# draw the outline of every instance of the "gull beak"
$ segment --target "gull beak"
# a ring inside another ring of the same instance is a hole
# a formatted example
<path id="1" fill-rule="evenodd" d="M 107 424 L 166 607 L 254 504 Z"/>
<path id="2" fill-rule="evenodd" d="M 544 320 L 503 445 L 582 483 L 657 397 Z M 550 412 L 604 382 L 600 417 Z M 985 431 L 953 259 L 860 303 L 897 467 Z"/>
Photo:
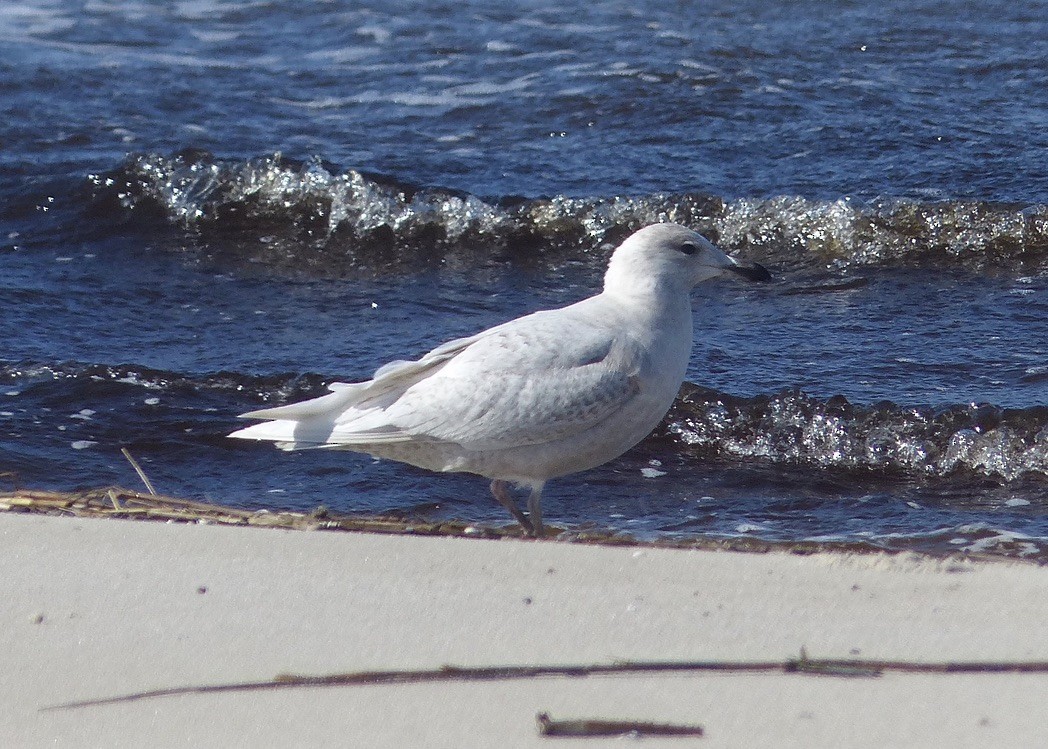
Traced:
<path id="1" fill-rule="evenodd" d="M 770 281 L 772 277 L 770 272 L 762 265 L 755 263 L 743 265 L 732 259 L 733 264 L 728 270 L 737 274 L 750 281 L 761 282 L 765 282 Z"/>

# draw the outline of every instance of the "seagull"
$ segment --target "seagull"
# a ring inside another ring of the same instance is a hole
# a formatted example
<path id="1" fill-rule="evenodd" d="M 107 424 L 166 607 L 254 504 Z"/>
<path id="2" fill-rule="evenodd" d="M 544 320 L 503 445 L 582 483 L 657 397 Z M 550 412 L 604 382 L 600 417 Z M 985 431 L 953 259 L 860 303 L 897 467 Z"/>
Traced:
<path id="1" fill-rule="evenodd" d="M 535 312 L 473 335 L 444 343 L 415 361 L 394 361 L 379 368 L 367 382 L 329 384 L 329 394 L 299 403 L 245 413 L 241 418 L 266 420 L 230 434 L 233 438 L 272 441 L 285 449 L 318 448 L 346 449 L 439 472 L 468 472 L 491 479 L 490 492 L 530 536 L 543 537 L 541 495 L 548 480 L 596 467 L 616 458 L 647 436 L 668 412 L 684 379 L 694 339 L 690 292 L 698 283 L 729 272 L 751 281 L 770 281 L 771 275 L 762 265 L 738 263 L 701 235 L 681 225 L 662 223 L 646 226 L 628 237 L 612 254 L 600 293 L 565 307 Z M 510 493 L 510 486 L 530 489 L 525 516 Z"/>

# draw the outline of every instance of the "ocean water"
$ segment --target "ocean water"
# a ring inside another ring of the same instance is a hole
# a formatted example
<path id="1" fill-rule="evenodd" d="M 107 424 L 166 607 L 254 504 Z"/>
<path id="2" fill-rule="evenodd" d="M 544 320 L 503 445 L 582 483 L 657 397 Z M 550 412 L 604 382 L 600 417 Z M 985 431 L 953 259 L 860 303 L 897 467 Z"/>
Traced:
<path id="1" fill-rule="evenodd" d="M 129 448 L 161 492 L 250 507 L 307 509 L 505 524 L 509 521 L 478 476 L 435 474 L 350 453 L 285 452 L 224 438 L 242 411 L 321 394 L 329 381 L 367 378 L 379 365 L 533 310 L 569 303 L 597 291 L 608 253 L 621 237 L 649 222 L 672 220 L 693 226 L 733 254 L 768 265 L 774 284 L 709 283 L 695 292 L 696 344 L 687 384 L 665 422 L 639 447 L 604 467 L 550 483 L 545 504 L 549 523 L 570 528 L 596 528 L 643 537 L 751 537 L 776 541 L 824 540 L 878 548 L 976 552 L 1048 558 L 1048 4 L 903 0 L 886 3 L 381 3 L 189 0 L 170 3 L 32 0 L 0 5 L 0 472 L 8 484 L 69 489 L 138 482 L 119 450 Z"/>

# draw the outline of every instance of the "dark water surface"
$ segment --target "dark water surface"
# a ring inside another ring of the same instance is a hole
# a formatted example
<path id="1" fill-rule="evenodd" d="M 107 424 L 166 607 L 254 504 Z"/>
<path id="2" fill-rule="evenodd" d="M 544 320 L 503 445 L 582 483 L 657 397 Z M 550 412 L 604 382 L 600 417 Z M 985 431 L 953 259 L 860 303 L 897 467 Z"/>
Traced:
<path id="1" fill-rule="evenodd" d="M 615 463 L 550 484 L 546 505 L 551 523 L 622 530 L 639 536 L 747 536 L 775 540 L 821 539 L 931 551 L 966 550 L 1048 558 L 1048 40 L 1048 4 L 933 2 L 488 4 L 293 2 L 70 3 L 35 0 L 0 9 L 0 469 L 24 485 L 67 489 L 138 481 L 119 451 L 127 446 L 163 492 L 253 507 L 308 509 L 322 503 L 340 511 L 506 522 L 479 477 L 436 474 L 349 453 L 284 452 L 225 439 L 241 411 L 320 394 L 326 382 L 368 377 L 377 366 L 529 311 L 574 301 L 598 290 L 608 250 L 634 228 L 661 219 L 690 224 L 731 252 L 770 266 L 777 282 L 758 287 L 716 280 L 696 292 L 696 351 L 682 397 L 654 435 Z"/>

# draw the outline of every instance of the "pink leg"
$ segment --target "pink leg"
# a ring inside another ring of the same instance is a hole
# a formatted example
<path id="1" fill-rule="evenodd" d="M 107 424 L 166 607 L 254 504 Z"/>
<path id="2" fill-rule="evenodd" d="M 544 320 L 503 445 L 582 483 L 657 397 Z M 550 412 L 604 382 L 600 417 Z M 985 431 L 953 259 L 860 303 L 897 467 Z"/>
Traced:
<path id="1" fill-rule="evenodd" d="M 544 537 L 544 531 L 542 519 L 541 500 L 543 485 L 533 487 L 528 500 L 528 506 L 529 516 L 533 529 L 535 537 L 540 538 Z"/>
<path id="2" fill-rule="evenodd" d="M 531 522 L 520 510 L 508 490 L 509 483 L 501 480 L 494 480 L 491 484 L 491 491 L 494 497 L 503 507 L 507 509 L 522 527 L 526 535 L 535 536 L 535 530 Z"/>

